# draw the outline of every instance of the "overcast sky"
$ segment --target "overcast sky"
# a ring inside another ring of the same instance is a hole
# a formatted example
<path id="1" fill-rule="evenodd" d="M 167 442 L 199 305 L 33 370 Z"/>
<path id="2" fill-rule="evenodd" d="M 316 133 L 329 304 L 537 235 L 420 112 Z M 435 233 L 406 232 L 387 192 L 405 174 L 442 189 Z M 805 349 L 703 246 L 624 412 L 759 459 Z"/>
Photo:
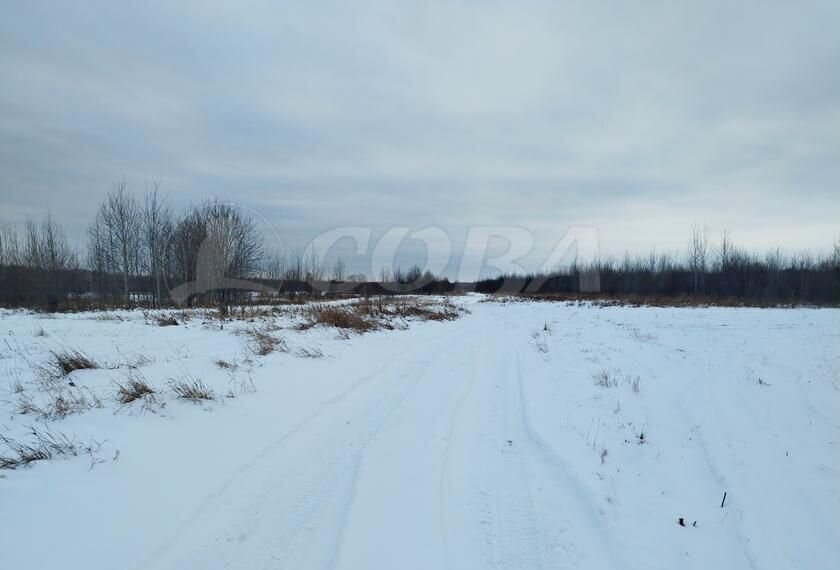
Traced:
<path id="1" fill-rule="evenodd" d="M 470 225 L 514 225 L 534 232 L 538 248 L 549 248 L 570 225 L 597 226 L 603 254 L 685 248 L 691 222 L 707 223 L 714 232 L 727 227 L 747 247 L 826 250 L 840 233 L 840 3 L 835 0 L 812 2 L 493 2 L 267 2 L 263 4 L 189 2 L 7 2 L 0 23 L 0 218 L 15 222 L 50 210 L 80 243 L 98 201 L 121 178 L 139 193 L 156 179 L 176 209 L 207 197 L 234 199 L 265 216 L 288 242 L 303 244 L 322 231 L 341 226 L 445 228 L 457 243 Z"/>

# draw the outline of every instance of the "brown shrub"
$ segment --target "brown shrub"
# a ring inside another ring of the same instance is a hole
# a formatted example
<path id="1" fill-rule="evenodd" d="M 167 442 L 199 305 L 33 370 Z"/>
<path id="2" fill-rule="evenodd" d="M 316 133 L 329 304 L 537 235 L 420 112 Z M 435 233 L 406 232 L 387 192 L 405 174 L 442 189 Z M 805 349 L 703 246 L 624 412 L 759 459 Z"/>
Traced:
<path id="1" fill-rule="evenodd" d="M 54 367 L 60 376 L 65 376 L 77 370 L 88 369 L 96 369 L 100 367 L 95 361 L 80 351 L 74 350 L 66 350 L 62 352 L 51 352 L 51 359 Z"/>
<path id="2" fill-rule="evenodd" d="M 10 451 L 12 455 L 0 456 L 0 469 L 14 469 L 25 466 L 37 461 L 52 459 L 57 456 L 75 456 L 79 454 L 81 446 L 75 441 L 60 433 L 55 433 L 46 428 L 41 429 L 34 427 L 29 427 L 32 443 L 26 443 L 12 439 L 0 434 L 0 439 Z"/>
<path id="3" fill-rule="evenodd" d="M 310 321 L 309 326 L 321 325 L 330 326 L 341 329 L 347 329 L 362 333 L 380 328 L 380 325 L 366 313 L 365 309 L 355 305 L 333 306 L 326 306 L 319 305 L 311 307 L 309 314 Z"/>
<path id="4" fill-rule="evenodd" d="M 163 315 L 157 317 L 156 322 L 157 326 L 163 327 L 170 326 L 178 326 L 179 324 L 178 320 L 174 316 L 170 315 Z"/>
<path id="5" fill-rule="evenodd" d="M 195 402 L 203 400 L 215 400 L 216 396 L 215 392 L 204 384 L 200 379 L 188 376 L 178 378 L 169 380 L 169 385 L 177 397 Z"/>
<path id="6" fill-rule="evenodd" d="M 441 303 L 413 298 L 401 298 L 389 299 L 380 297 L 360 299 L 343 305 L 315 305 L 308 307 L 303 315 L 306 320 L 297 328 L 307 329 L 320 324 L 348 331 L 363 333 L 375 330 L 386 329 L 403 328 L 400 323 L 395 321 L 401 319 L 405 320 L 446 321 L 458 319 L 466 311 L 447 300 Z"/>
<path id="7" fill-rule="evenodd" d="M 283 338 L 276 337 L 272 335 L 266 330 L 262 330 L 254 328 L 247 331 L 252 340 L 251 349 L 254 353 L 260 356 L 266 356 L 276 351 L 283 352 L 287 352 L 288 348 Z"/>
<path id="8" fill-rule="evenodd" d="M 143 378 L 135 377 L 129 377 L 125 383 L 117 383 L 117 399 L 122 404 L 128 404 L 136 400 L 151 396 L 156 392 L 150 387 Z"/>

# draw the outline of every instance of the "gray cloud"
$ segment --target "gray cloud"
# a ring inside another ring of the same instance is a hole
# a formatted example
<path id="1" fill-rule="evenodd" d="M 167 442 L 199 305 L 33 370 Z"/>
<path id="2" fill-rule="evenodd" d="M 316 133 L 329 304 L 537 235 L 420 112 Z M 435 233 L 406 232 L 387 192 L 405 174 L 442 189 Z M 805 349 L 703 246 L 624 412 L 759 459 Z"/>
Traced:
<path id="1" fill-rule="evenodd" d="M 114 181 L 125 178 L 136 190 L 157 179 L 178 207 L 209 196 L 232 198 L 264 214 L 289 242 L 304 243 L 323 230 L 346 225 L 368 225 L 381 232 L 391 225 L 444 227 L 458 237 L 472 224 L 507 224 L 531 229 L 543 250 L 570 225 L 597 224 L 605 253 L 683 248 L 691 221 L 705 221 L 716 231 L 728 226 L 745 246 L 826 249 L 840 231 L 840 62 L 840 5 L 830 0 L 804 3 L 370 2 L 229 4 L 173 3 L 139 4 L 26 2 L 7 7 L 0 29 L 0 192 L 4 219 L 18 220 L 50 208 L 80 242 L 94 206 Z"/>

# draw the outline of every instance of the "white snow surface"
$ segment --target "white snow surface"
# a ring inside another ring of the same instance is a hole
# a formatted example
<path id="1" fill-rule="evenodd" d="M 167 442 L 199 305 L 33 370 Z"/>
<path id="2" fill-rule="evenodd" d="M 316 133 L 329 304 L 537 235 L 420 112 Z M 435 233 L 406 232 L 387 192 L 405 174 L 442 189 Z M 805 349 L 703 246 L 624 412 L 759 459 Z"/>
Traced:
<path id="1" fill-rule="evenodd" d="M 0 311 L 0 434 L 25 439 L 28 425 L 44 426 L 96 447 L 91 453 L 0 472 L 0 568 L 173 569 L 193 568 L 366 570 L 627 568 L 840 569 L 840 311 L 834 309 L 640 308 L 540 302 L 490 303 L 469 295 L 457 301 L 472 312 L 453 322 L 409 322 L 404 329 L 341 337 L 335 328 L 295 331 L 292 316 L 275 319 L 290 349 L 262 357 L 248 354 L 242 330 L 265 323 L 202 324 L 199 318 L 171 327 L 155 327 L 139 312 L 45 316 L 19 311 Z M 37 381 L 31 367 L 57 348 L 79 349 L 111 367 L 73 372 L 68 378 L 103 401 L 103 407 L 49 421 L 16 412 L 15 382 L 37 397 Z M 161 407 L 115 403 L 113 383 L 124 379 L 130 362 L 156 390 Z M 201 405 L 179 400 L 166 389 L 168 379 L 188 374 L 212 386 L 221 398 Z M 321 358 L 303 358 L 297 350 L 318 347 Z M 240 365 L 231 372 L 213 363 L 220 358 Z"/>

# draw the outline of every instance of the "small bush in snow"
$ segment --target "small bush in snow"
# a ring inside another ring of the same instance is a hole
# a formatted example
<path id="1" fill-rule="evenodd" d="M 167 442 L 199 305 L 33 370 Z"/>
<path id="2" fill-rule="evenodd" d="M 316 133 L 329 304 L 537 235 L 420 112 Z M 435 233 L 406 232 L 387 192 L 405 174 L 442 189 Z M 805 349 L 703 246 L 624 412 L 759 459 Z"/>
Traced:
<path id="1" fill-rule="evenodd" d="M 287 352 L 288 349 L 284 339 L 274 336 L 265 330 L 253 329 L 249 329 L 248 334 L 252 340 L 251 350 L 256 354 L 260 356 L 266 356 L 276 351 L 281 352 Z"/>
<path id="2" fill-rule="evenodd" d="M 639 376 L 633 377 L 629 375 L 619 376 L 619 374 L 608 369 L 604 369 L 591 376 L 595 385 L 604 388 L 614 388 L 622 384 L 630 387 L 634 394 L 640 394 L 640 384 L 641 380 Z"/>
<path id="3" fill-rule="evenodd" d="M 144 399 L 152 396 L 155 392 L 142 377 L 132 376 L 127 379 L 125 383 L 117 383 L 117 400 L 124 405 L 140 399 Z"/>
<path id="4" fill-rule="evenodd" d="M 594 374 L 592 378 L 595 385 L 604 388 L 608 388 L 615 387 L 619 384 L 617 380 L 610 370 L 604 369 Z"/>
<path id="5" fill-rule="evenodd" d="M 102 321 L 113 321 L 122 322 L 123 318 L 118 315 L 113 314 L 106 311 L 105 312 L 97 313 L 92 317 L 93 320 Z"/>
<path id="6" fill-rule="evenodd" d="M 323 352 L 319 347 L 307 348 L 303 347 L 298 349 L 295 353 L 296 356 L 304 358 L 320 358 L 324 356 Z"/>
<path id="7" fill-rule="evenodd" d="M 80 413 L 93 408 L 102 408 L 103 404 L 98 396 L 86 387 L 68 387 L 57 381 L 53 380 L 42 384 L 41 392 L 36 392 L 37 399 L 30 394 L 20 394 L 15 404 L 15 411 L 22 415 L 36 415 L 41 419 L 60 419 L 70 415 Z"/>
<path id="8" fill-rule="evenodd" d="M 62 389 L 49 392 L 50 397 L 45 410 L 41 410 L 43 416 L 50 419 L 63 418 L 69 415 L 80 413 L 93 408 L 102 408 L 103 405 L 100 399 L 88 389 Z"/>
<path id="9" fill-rule="evenodd" d="M 172 326 L 178 326 L 179 324 L 178 320 L 174 316 L 170 315 L 161 315 L 156 318 L 156 322 L 157 326 L 161 327 Z"/>
<path id="10" fill-rule="evenodd" d="M 59 352 L 51 351 L 51 361 L 59 376 L 65 376 L 77 370 L 88 369 L 96 369 L 100 367 L 94 360 L 80 351 L 74 350 L 67 350 Z"/>
<path id="11" fill-rule="evenodd" d="M 363 299 L 343 305 L 315 305 L 307 308 L 305 315 L 307 321 L 301 324 L 299 328 L 307 329 L 317 325 L 323 325 L 360 333 L 383 329 L 403 328 L 400 322 L 409 319 L 427 321 L 450 321 L 458 318 L 467 311 L 448 300 L 438 303 L 418 300 L 413 298 L 388 300 L 378 298 L 374 299 Z"/>
<path id="12" fill-rule="evenodd" d="M 0 456 L 0 469 L 14 469 L 28 465 L 36 461 L 46 460 L 61 456 L 76 456 L 83 451 L 93 453 L 94 449 L 90 445 L 86 448 L 62 433 L 53 432 L 46 428 L 40 429 L 33 426 L 28 429 L 32 441 L 28 443 L 10 439 L 0 433 L 0 443 L 4 444 L 10 454 Z"/>
<path id="13" fill-rule="evenodd" d="M 126 360 L 125 365 L 130 370 L 136 369 L 146 365 L 153 361 L 151 358 L 142 354 L 137 354 Z"/>
<path id="14" fill-rule="evenodd" d="M 25 395 L 21 395 L 16 402 L 15 410 L 17 414 L 26 415 L 38 415 L 43 416 L 47 415 L 45 411 L 38 406 L 34 401 L 32 397 Z"/>
<path id="15" fill-rule="evenodd" d="M 215 392 L 204 384 L 201 380 L 193 377 L 186 376 L 175 379 L 169 380 L 169 385 L 173 392 L 180 398 L 192 401 L 211 400 L 215 400 L 216 396 Z"/>
<path id="16" fill-rule="evenodd" d="M 347 329 L 361 333 L 370 331 L 379 328 L 376 322 L 363 313 L 365 312 L 357 307 L 345 306 L 313 306 L 310 311 L 309 316 L 311 322 L 307 325 L 311 327 L 318 324 L 329 326 L 341 329 Z"/>
<path id="17" fill-rule="evenodd" d="M 629 328 L 630 336 L 635 340 L 642 343 L 651 342 L 655 341 L 657 337 L 650 333 L 642 333 L 639 328 L 633 327 Z"/>

